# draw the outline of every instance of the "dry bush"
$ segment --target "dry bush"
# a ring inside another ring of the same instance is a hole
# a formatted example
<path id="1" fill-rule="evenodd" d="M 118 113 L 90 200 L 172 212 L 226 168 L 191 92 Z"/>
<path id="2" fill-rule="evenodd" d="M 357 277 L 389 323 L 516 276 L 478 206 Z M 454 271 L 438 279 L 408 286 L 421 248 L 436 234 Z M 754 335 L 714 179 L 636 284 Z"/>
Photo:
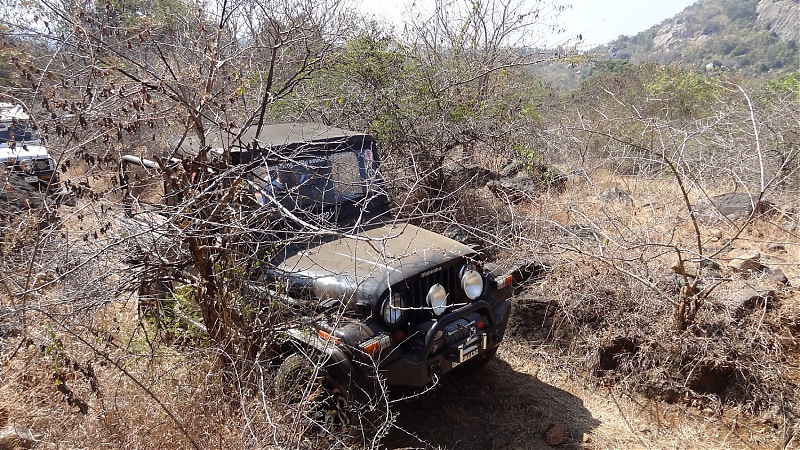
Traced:
<path id="1" fill-rule="evenodd" d="M 226 354 L 195 326 L 178 319 L 158 325 L 139 313 L 136 295 L 140 275 L 148 269 L 141 264 L 141 255 L 163 244 L 151 230 L 139 229 L 126 219 L 110 185 L 104 193 L 88 188 L 75 207 L 61 208 L 54 224 L 42 228 L 38 210 L 14 217 L 3 233 L 2 292 L 0 299 L 0 406 L 5 420 L 42 432 L 44 441 L 72 447 L 193 448 L 222 447 L 245 448 L 319 448 L 350 447 L 365 438 L 358 428 L 326 429 L 312 419 L 313 404 L 291 409 L 273 398 L 272 379 L 274 368 L 269 366 L 270 341 L 277 323 L 287 321 L 273 305 L 240 305 L 249 327 L 243 331 L 251 340 L 242 343 L 236 354 Z M 184 316 L 200 321 L 194 311 L 182 310 Z M 226 293 L 235 296 L 233 283 Z M 264 346 L 251 348 L 256 341 Z"/>
<path id="2" fill-rule="evenodd" d="M 137 448 L 299 448 L 349 448 L 359 441 L 356 429 L 323 429 L 307 414 L 314 406 L 291 407 L 276 401 L 271 392 L 271 369 L 263 362 L 246 361 L 235 365 L 226 364 L 227 357 L 208 345 L 167 345 L 156 339 L 153 328 L 139 321 L 132 301 L 119 301 L 93 312 L 77 313 L 65 306 L 61 312 L 72 320 L 67 321 L 48 310 L 46 314 L 27 313 L 28 327 L 14 322 L 14 332 L 5 334 L 0 377 L 0 409 L 13 423 L 31 428 L 44 435 L 44 441 L 72 447 L 95 448 L 105 446 Z M 15 318 L 3 316 L 4 325 Z"/>
<path id="3" fill-rule="evenodd" d="M 528 206 L 524 220 L 530 221 L 529 247 L 543 254 L 558 255 L 560 261 L 541 283 L 533 286 L 518 299 L 511 331 L 512 337 L 540 345 L 540 355 L 558 367 L 586 375 L 626 392 L 638 392 L 654 398 L 698 406 L 714 414 L 729 406 L 766 417 L 775 423 L 790 424 L 798 418 L 792 412 L 800 402 L 797 377 L 790 375 L 796 370 L 800 348 L 796 339 L 797 295 L 791 287 L 775 283 L 767 274 L 739 274 L 728 268 L 731 250 L 756 250 L 766 253 L 761 262 L 782 269 L 791 280 L 796 279 L 800 240 L 785 215 L 759 216 L 752 220 L 699 222 L 704 253 L 697 251 L 695 230 L 675 181 L 669 177 L 619 177 L 604 169 L 573 176 L 565 194 L 544 196 Z M 675 272 L 676 248 L 681 249 L 692 276 L 701 278 L 700 288 L 716 287 L 704 298 L 693 321 L 685 331 L 675 331 L 675 306 L 685 286 L 685 278 Z M 733 300 L 745 286 L 765 286 L 774 290 L 776 296 L 739 311 Z M 630 195 L 631 202 L 601 200 L 600 194 L 615 185 Z M 776 201 L 785 212 L 799 206 L 791 196 L 776 196 Z M 699 265 L 699 256 L 713 259 L 719 267 Z M 767 243 L 781 243 L 778 253 L 767 251 Z M 708 190 L 704 196 L 725 192 Z"/>
<path id="4" fill-rule="evenodd" d="M 626 392 L 640 392 L 652 397 L 706 407 L 732 406 L 763 415 L 791 429 L 798 403 L 797 389 L 798 345 L 796 339 L 797 293 L 790 287 L 798 277 L 797 184 L 793 182 L 798 154 L 792 142 L 797 122 L 786 118 L 796 115 L 797 103 L 732 85 L 714 85 L 724 93 L 708 106 L 705 116 L 679 122 L 645 111 L 650 98 L 626 97 L 629 92 L 610 87 L 573 111 L 567 107 L 547 117 L 559 120 L 547 129 L 550 156 L 573 173 L 566 194 L 532 201 L 525 216 L 531 221 L 530 246 L 544 253 L 557 253 L 562 261 L 555 271 L 519 301 L 512 334 L 543 345 L 541 355 L 576 372 L 587 373 Z M 696 215 L 717 193 L 748 192 L 771 203 L 768 212 L 731 221 L 707 206 L 711 214 Z M 742 251 L 760 251 L 763 265 L 784 271 L 791 283 L 786 287 L 765 274 L 738 274 L 727 267 L 732 258 Z M 698 310 L 684 331 L 675 331 L 674 312 L 697 277 L 701 279 Z M 733 301 L 745 286 L 774 288 L 776 296 L 741 312 Z M 614 186 L 630 196 L 621 200 L 600 200 L 600 194 Z M 692 275 L 686 278 L 672 271 L 680 257 Z"/>

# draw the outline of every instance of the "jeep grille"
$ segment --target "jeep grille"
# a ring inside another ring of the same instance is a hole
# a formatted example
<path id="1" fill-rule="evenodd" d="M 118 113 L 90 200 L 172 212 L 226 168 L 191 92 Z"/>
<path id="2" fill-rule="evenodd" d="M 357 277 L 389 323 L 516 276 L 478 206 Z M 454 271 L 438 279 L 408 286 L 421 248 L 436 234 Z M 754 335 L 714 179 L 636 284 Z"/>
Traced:
<path id="1" fill-rule="evenodd" d="M 448 305 L 459 303 L 463 303 L 466 298 L 460 286 L 458 272 L 464 263 L 461 258 L 444 264 L 435 268 L 425 271 L 406 280 L 411 302 L 414 308 L 419 308 L 412 314 L 411 321 L 414 323 L 418 323 L 428 320 L 432 317 L 432 313 L 427 304 L 426 299 L 427 294 L 431 287 L 438 283 L 442 285 L 446 290 L 448 294 Z"/>

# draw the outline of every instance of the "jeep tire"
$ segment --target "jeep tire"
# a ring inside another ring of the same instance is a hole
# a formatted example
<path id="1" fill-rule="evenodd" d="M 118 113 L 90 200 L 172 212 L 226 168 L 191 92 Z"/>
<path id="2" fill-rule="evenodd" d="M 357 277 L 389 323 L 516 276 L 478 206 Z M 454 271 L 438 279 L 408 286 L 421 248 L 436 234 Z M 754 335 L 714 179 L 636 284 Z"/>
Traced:
<path id="1" fill-rule="evenodd" d="M 307 356 L 297 353 L 292 353 L 280 364 L 273 381 L 273 389 L 275 398 L 287 405 L 301 407 L 309 418 L 321 424 L 336 424 L 345 425 L 349 424 L 349 416 L 347 412 L 347 394 L 341 387 L 330 378 L 324 367 L 317 367 Z"/>

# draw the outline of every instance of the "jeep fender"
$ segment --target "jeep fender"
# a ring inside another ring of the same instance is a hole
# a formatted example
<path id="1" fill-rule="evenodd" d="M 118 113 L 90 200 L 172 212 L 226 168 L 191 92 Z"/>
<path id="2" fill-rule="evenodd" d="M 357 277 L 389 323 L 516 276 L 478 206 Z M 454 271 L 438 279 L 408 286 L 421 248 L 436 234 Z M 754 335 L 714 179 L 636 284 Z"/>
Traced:
<path id="1" fill-rule="evenodd" d="M 294 350 L 303 353 L 311 352 L 312 354 L 316 353 L 322 357 L 320 361 L 324 366 L 331 378 L 331 381 L 348 391 L 350 386 L 353 372 L 353 367 L 350 361 L 343 351 L 331 341 L 323 339 L 316 335 L 304 330 L 296 328 L 291 328 L 286 331 L 288 336 L 287 343 Z"/>

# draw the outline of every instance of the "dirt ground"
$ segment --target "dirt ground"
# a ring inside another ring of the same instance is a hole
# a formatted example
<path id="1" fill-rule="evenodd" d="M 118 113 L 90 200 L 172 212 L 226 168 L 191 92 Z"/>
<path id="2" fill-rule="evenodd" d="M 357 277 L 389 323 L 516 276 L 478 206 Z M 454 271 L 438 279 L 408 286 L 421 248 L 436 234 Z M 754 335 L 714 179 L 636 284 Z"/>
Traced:
<path id="1" fill-rule="evenodd" d="M 393 407 L 397 415 L 395 428 L 382 442 L 387 448 L 464 449 L 486 450 L 503 449 L 526 450 L 555 448 L 546 443 L 545 434 L 553 426 L 562 426 L 566 431 L 564 443 L 557 448 L 574 449 L 618 449 L 637 448 L 660 449 L 710 449 L 733 448 L 761 449 L 792 448 L 792 444 L 786 445 L 785 431 L 766 424 L 758 424 L 732 410 L 717 414 L 686 407 L 680 404 L 668 404 L 639 397 L 624 396 L 612 387 L 599 387 L 585 374 L 574 374 L 554 365 L 545 355 L 547 349 L 539 348 L 529 340 L 511 335 L 504 343 L 496 359 L 475 372 L 454 374 L 435 390 L 415 399 L 399 402 Z M 518 316 L 516 320 L 531 320 Z"/>

